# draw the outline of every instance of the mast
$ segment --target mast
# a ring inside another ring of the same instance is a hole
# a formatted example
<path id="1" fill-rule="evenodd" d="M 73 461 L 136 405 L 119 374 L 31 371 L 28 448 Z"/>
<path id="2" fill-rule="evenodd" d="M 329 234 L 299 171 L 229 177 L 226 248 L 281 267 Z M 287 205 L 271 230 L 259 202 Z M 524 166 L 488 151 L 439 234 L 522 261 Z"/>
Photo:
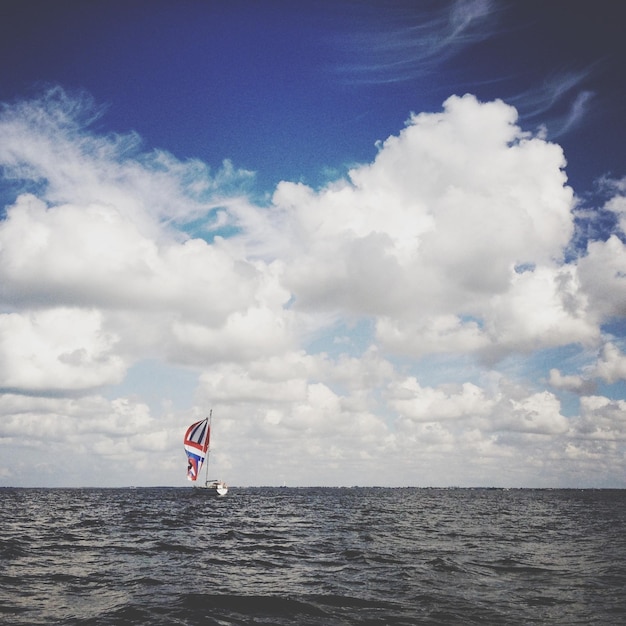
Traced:
<path id="1" fill-rule="evenodd" d="M 211 426 L 212 418 L 212 408 L 208 418 L 208 423 L 207 446 L 206 457 L 205 462 L 206 468 L 205 473 L 206 471 L 205 478 L 205 486 L 208 486 L 208 469 L 209 465 L 210 443 Z"/>

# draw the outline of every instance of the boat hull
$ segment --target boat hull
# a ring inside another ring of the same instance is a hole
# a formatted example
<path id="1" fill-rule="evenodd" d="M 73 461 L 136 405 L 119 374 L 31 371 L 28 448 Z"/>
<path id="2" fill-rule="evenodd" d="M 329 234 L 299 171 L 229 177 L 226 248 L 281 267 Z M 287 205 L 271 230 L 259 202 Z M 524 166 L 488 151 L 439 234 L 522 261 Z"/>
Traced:
<path id="1" fill-rule="evenodd" d="M 197 485 L 196 487 L 206 493 L 212 495 L 219 496 L 217 497 L 225 496 L 228 492 L 228 486 L 224 483 L 220 481 L 209 481 L 204 485 Z"/>

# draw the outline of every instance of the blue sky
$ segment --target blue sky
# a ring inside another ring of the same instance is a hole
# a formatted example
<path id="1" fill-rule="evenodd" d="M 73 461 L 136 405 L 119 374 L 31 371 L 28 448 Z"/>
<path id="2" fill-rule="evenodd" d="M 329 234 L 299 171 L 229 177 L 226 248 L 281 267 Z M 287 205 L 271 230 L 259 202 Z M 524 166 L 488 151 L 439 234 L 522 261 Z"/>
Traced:
<path id="1" fill-rule="evenodd" d="M 232 484 L 329 484 L 552 486 L 624 486 L 626 459 L 624 316 L 626 312 L 624 65 L 626 53 L 614 2 L 475 2 L 4 2 L 0 22 L 0 196 L 3 220 L 0 224 L 0 485 L 63 485 L 184 484 L 183 429 L 212 408 L 216 419 L 212 464 Z"/>

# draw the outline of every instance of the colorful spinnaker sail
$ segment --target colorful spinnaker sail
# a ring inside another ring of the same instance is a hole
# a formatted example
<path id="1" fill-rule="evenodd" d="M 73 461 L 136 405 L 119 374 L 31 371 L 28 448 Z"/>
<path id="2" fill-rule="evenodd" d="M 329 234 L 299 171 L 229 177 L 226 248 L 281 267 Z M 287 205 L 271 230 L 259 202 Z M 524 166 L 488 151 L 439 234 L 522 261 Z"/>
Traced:
<path id="1" fill-rule="evenodd" d="M 184 446 L 188 459 L 187 478 L 191 481 L 196 481 L 199 475 L 200 470 L 205 460 L 209 444 L 210 432 L 209 417 L 194 423 L 186 430 L 184 441 Z"/>

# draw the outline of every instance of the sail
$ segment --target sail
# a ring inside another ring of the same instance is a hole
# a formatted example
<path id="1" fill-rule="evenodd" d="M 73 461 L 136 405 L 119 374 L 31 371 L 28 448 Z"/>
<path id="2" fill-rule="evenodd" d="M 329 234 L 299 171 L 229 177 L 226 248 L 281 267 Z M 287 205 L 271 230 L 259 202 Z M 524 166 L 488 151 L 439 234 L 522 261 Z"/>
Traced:
<path id="1" fill-rule="evenodd" d="M 187 478 L 191 481 L 196 481 L 203 463 L 204 463 L 209 445 L 210 433 L 209 418 L 204 419 L 191 425 L 186 431 L 184 441 L 184 446 L 188 459 Z"/>

